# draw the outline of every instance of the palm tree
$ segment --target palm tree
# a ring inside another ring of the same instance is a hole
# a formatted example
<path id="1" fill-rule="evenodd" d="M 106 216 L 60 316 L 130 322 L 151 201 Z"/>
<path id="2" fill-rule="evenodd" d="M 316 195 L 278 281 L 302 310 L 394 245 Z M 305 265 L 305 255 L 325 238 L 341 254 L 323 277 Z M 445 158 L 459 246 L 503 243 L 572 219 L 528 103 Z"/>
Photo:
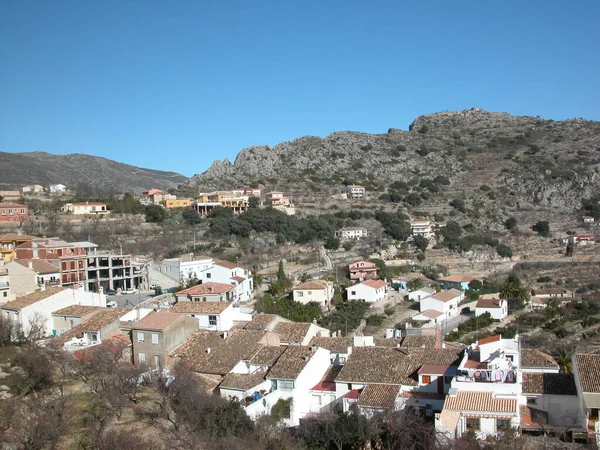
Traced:
<path id="1" fill-rule="evenodd" d="M 561 373 L 572 373 L 572 351 L 565 347 L 562 348 L 555 351 L 553 356 L 555 360 L 559 366 Z"/>

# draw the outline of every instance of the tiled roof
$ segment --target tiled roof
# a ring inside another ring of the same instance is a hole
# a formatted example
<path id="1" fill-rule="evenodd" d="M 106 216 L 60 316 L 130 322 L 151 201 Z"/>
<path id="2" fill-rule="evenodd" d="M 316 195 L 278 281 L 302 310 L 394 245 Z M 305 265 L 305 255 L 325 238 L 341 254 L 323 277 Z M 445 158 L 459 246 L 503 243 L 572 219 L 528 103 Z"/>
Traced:
<path id="1" fill-rule="evenodd" d="M 374 346 L 381 347 L 398 348 L 401 343 L 401 340 L 396 338 L 374 338 L 373 341 Z"/>
<path id="2" fill-rule="evenodd" d="M 353 339 L 345 337 L 313 337 L 308 345 L 313 346 L 324 348 L 334 353 L 348 353 L 348 348 L 353 346 Z"/>
<path id="3" fill-rule="evenodd" d="M 82 337 L 84 332 L 96 332 L 116 321 L 118 321 L 120 316 L 126 314 L 129 310 L 125 308 L 104 308 L 103 310 L 97 313 L 73 328 L 72 328 L 65 333 L 53 339 L 54 343 L 61 345 L 75 338 Z"/>
<path id="4" fill-rule="evenodd" d="M 52 315 L 61 316 L 71 316 L 80 317 L 88 314 L 105 310 L 107 308 L 96 306 L 76 305 L 72 305 L 53 312 Z"/>
<path id="5" fill-rule="evenodd" d="M 458 391 L 457 395 L 447 395 L 443 410 L 451 410 L 463 412 L 483 412 L 504 413 L 517 414 L 517 400 L 505 398 L 494 398 L 491 392 Z"/>
<path id="6" fill-rule="evenodd" d="M 579 379 L 582 391 L 588 393 L 600 393 L 600 354 L 576 354 L 575 357 Z"/>
<path id="7" fill-rule="evenodd" d="M 12 301 L 8 302 L 1 307 L 7 309 L 21 309 L 31 305 L 37 302 L 52 296 L 67 289 L 65 288 L 59 287 L 50 287 L 42 291 L 42 290 L 31 293 Z"/>
<path id="8" fill-rule="evenodd" d="M 409 347 L 410 349 L 417 348 L 436 348 L 436 336 L 414 335 L 408 335 L 402 338 L 401 346 L 404 348 Z"/>
<path id="9" fill-rule="evenodd" d="M 234 289 L 234 286 L 230 284 L 207 282 L 208 283 L 203 283 L 181 291 L 177 292 L 176 295 L 200 295 L 221 294 L 229 291 Z"/>
<path id="10" fill-rule="evenodd" d="M 185 360 L 195 371 L 203 373 L 220 374 L 224 375 L 228 373 L 241 361 L 249 361 L 264 347 L 260 342 L 266 335 L 265 331 L 235 329 L 230 331 L 224 339 L 225 333 L 200 330 L 192 334 L 180 348 L 176 350 L 173 354 Z"/>
<path id="11" fill-rule="evenodd" d="M 482 345 L 494 342 L 500 341 L 501 337 L 501 335 L 496 335 L 488 337 L 480 339 L 479 338 L 478 345 Z"/>
<path id="12" fill-rule="evenodd" d="M 169 311 L 176 313 L 199 314 L 220 314 L 227 308 L 232 304 L 228 302 L 210 302 L 188 301 L 178 301 Z"/>
<path id="13" fill-rule="evenodd" d="M 260 372 L 253 374 L 244 374 L 228 373 L 223 380 L 219 386 L 221 388 L 239 390 L 245 391 L 253 388 L 259 385 L 265 381 L 265 372 Z"/>
<path id="14" fill-rule="evenodd" d="M 441 425 L 445 428 L 449 430 L 456 430 L 456 428 L 460 419 L 460 412 L 450 411 L 445 409 L 441 411 L 440 417 Z"/>
<path id="15" fill-rule="evenodd" d="M 442 302 L 447 302 L 452 300 L 460 296 L 461 293 L 458 291 L 452 289 L 447 291 L 442 291 L 432 295 L 431 298 L 435 299 Z"/>
<path id="16" fill-rule="evenodd" d="M 245 329 L 252 330 L 266 330 L 272 323 L 274 321 L 280 316 L 273 314 L 256 314 L 253 318 L 245 327 Z"/>
<path id="17" fill-rule="evenodd" d="M 313 353 L 309 346 L 292 345 L 294 346 L 288 346 L 284 353 L 280 357 L 272 368 L 268 375 L 268 378 L 273 379 L 281 379 L 294 380 L 301 372 L 307 364 Z"/>
<path id="18" fill-rule="evenodd" d="M 33 263 L 32 264 L 32 270 L 38 274 L 48 274 L 57 273 L 61 270 L 56 266 L 44 260 L 36 259 L 20 259 L 14 261 L 25 267 L 29 268 L 29 262 Z"/>
<path id="19" fill-rule="evenodd" d="M 358 406 L 381 408 L 393 408 L 395 404 L 395 400 L 401 387 L 398 385 L 368 384 L 362 392 L 358 400 Z"/>
<path id="20" fill-rule="evenodd" d="M 239 268 L 247 270 L 248 269 L 244 266 L 229 261 L 221 260 L 217 260 L 213 263 L 216 265 L 220 265 L 219 266 L 231 269 Z"/>
<path id="21" fill-rule="evenodd" d="M 521 352 L 520 361 L 521 367 L 530 368 L 554 368 L 558 369 L 559 366 L 554 359 L 549 355 L 536 349 L 522 349 Z"/>
<path id="22" fill-rule="evenodd" d="M 453 282 L 455 283 L 470 282 L 474 280 L 483 280 L 483 277 L 460 274 L 455 274 L 457 275 L 451 275 L 437 279 L 442 282 Z"/>
<path id="23" fill-rule="evenodd" d="M 139 322 L 132 324 L 132 329 L 162 330 L 167 328 L 177 320 L 183 316 L 183 314 L 176 313 L 163 311 L 156 312 L 152 312 Z"/>
<path id="24" fill-rule="evenodd" d="M 310 280 L 306 282 L 301 284 L 293 289 L 294 290 L 315 290 L 326 289 L 331 283 L 324 280 Z"/>
<path id="25" fill-rule="evenodd" d="M 309 390 L 314 391 L 318 391 L 335 392 L 336 390 L 336 383 L 334 382 L 321 381 L 314 386 Z"/>
<path id="26" fill-rule="evenodd" d="M 337 378 L 339 382 L 373 383 L 416 385 L 416 379 L 412 377 L 423 364 L 434 364 L 457 365 L 459 353 L 453 349 L 415 348 L 407 351 L 394 348 L 378 347 L 355 347 Z"/>
<path id="27" fill-rule="evenodd" d="M 374 289 L 378 289 L 387 286 L 388 282 L 381 280 L 368 280 L 361 283 L 359 284 L 361 284 Z"/>
<path id="28" fill-rule="evenodd" d="M 428 309 L 430 310 L 426 310 L 418 314 L 429 318 L 431 319 L 434 319 L 443 315 L 444 315 L 444 313 L 436 310 Z"/>
<path id="29" fill-rule="evenodd" d="M 282 342 L 302 343 L 307 334 L 311 325 L 310 323 L 284 322 L 278 322 L 273 331 L 279 335 Z"/>
<path id="30" fill-rule="evenodd" d="M 490 299 L 479 299 L 476 304 L 476 308 L 501 308 L 501 306 L 504 301 L 499 299 L 492 298 Z"/>
<path id="31" fill-rule="evenodd" d="M 527 394 L 563 395 L 577 395 L 577 391 L 573 374 L 553 373 L 523 373 L 523 382 L 522 393 Z"/>
<path id="32" fill-rule="evenodd" d="M 286 347 L 282 346 L 263 346 L 250 361 L 251 364 L 263 365 L 272 366 L 286 349 Z"/>
<path id="33" fill-rule="evenodd" d="M 424 364 L 418 371 L 419 374 L 434 375 L 443 375 L 449 370 L 450 366 L 448 365 L 428 364 Z"/>
<path id="34" fill-rule="evenodd" d="M 570 294 L 570 291 L 567 290 L 563 288 L 557 287 L 553 288 L 536 288 L 532 289 L 533 296 L 538 295 L 553 295 Z"/>
<path id="35" fill-rule="evenodd" d="M 243 282 L 246 278 L 238 276 L 233 276 L 235 277 L 231 277 L 231 280 L 237 281 L 239 283 Z"/>
<path id="36" fill-rule="evenodd" d="M 7 233 L 9 234 L 4 234 L 0 235 L 0 242 L 15 242 L 13 241 L 21 242 L 32 241 L 30 240 L 38 239 L 38 237 L 34 236 L 26 235 L 22 235 L 14 233 Z"/>

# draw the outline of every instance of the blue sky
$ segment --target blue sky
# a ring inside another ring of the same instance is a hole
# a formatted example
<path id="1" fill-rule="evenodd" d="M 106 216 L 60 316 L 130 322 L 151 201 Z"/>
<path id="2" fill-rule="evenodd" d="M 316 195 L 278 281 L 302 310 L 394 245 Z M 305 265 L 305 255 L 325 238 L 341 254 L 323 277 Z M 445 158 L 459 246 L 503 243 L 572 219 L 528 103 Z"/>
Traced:
<path id="1" fill-rule="evenodd" d="M 476 107 L 520 115 L 536 115 L 557 120 L 576 117 L 600 120 L 600 2 L 596 0 L 413 1 L 293 0 L 264 1 L 138 0 L 4 0 L 0 5 L 0 151 L 18 152 L 87 153 L 144 167 L 176 171 L 188 176 L 205 171 L 214 159 L 233 158 L 241 148 L 259 144 L 273 144 L 305 135 L 324 136 L 341 129 L 380 133 L 391 127 L 406 129 L 414 118 L 427 113 Z"/>

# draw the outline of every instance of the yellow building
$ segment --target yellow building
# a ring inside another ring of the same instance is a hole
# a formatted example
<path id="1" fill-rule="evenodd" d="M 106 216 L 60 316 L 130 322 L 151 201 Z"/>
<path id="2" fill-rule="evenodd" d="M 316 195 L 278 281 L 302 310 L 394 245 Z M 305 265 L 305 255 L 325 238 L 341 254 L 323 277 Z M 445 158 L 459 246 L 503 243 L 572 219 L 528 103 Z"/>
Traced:
<path id="1" fill-rule="evenodd" d="M 169 209 L 176 208 L 190 207 L 192 205 L 193 199 L 187 198 L 183 198 L 185 199 L 173 199 L 165 200 L 164 203 L 165 208 Z"/>
<path id="2" fill-rule="evenodd" d="M 14 233 L 0 235 L 0 261 L 9 262 L 13 260 L 16 256 L 16 247 L 21 244 L 31 241 L 38 238 L 34 236 L 21 235 Z"/>

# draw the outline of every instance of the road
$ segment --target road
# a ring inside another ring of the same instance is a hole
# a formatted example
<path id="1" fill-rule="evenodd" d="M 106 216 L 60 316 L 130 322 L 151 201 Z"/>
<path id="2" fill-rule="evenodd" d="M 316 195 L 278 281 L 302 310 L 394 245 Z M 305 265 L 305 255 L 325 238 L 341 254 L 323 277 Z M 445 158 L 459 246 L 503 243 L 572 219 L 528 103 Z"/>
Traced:
<path id="1" fill-rule="evenodd" d="M 320 253 L 325 263 L 325 268 L 329 271 L 333 270 L 333 264 L 331 260 L 324 247 L 320 247 Z"/>
<path id="2" fill-rule="evenodd" d="M 462 323 L 468 320 L 472 316 L 463 314 L 459 314 L 458 316 L 455 316 L 447 320 L 441 324 L 444 336 L 448 334 L 454 330 Z"/>
<path id="3" fill-rule="evenodd" d="M 124 307 L 128 308 L 137 307 L 139 304 L 144 307 L 148 307 L 148 304 L 154 295 L 154 291 L 138 291 L 137 293 L 124 295 L 123 294 L 110 296 L 107 296 L 107 302 L 114 301 L 116 302 L 118 307 Z"/>

